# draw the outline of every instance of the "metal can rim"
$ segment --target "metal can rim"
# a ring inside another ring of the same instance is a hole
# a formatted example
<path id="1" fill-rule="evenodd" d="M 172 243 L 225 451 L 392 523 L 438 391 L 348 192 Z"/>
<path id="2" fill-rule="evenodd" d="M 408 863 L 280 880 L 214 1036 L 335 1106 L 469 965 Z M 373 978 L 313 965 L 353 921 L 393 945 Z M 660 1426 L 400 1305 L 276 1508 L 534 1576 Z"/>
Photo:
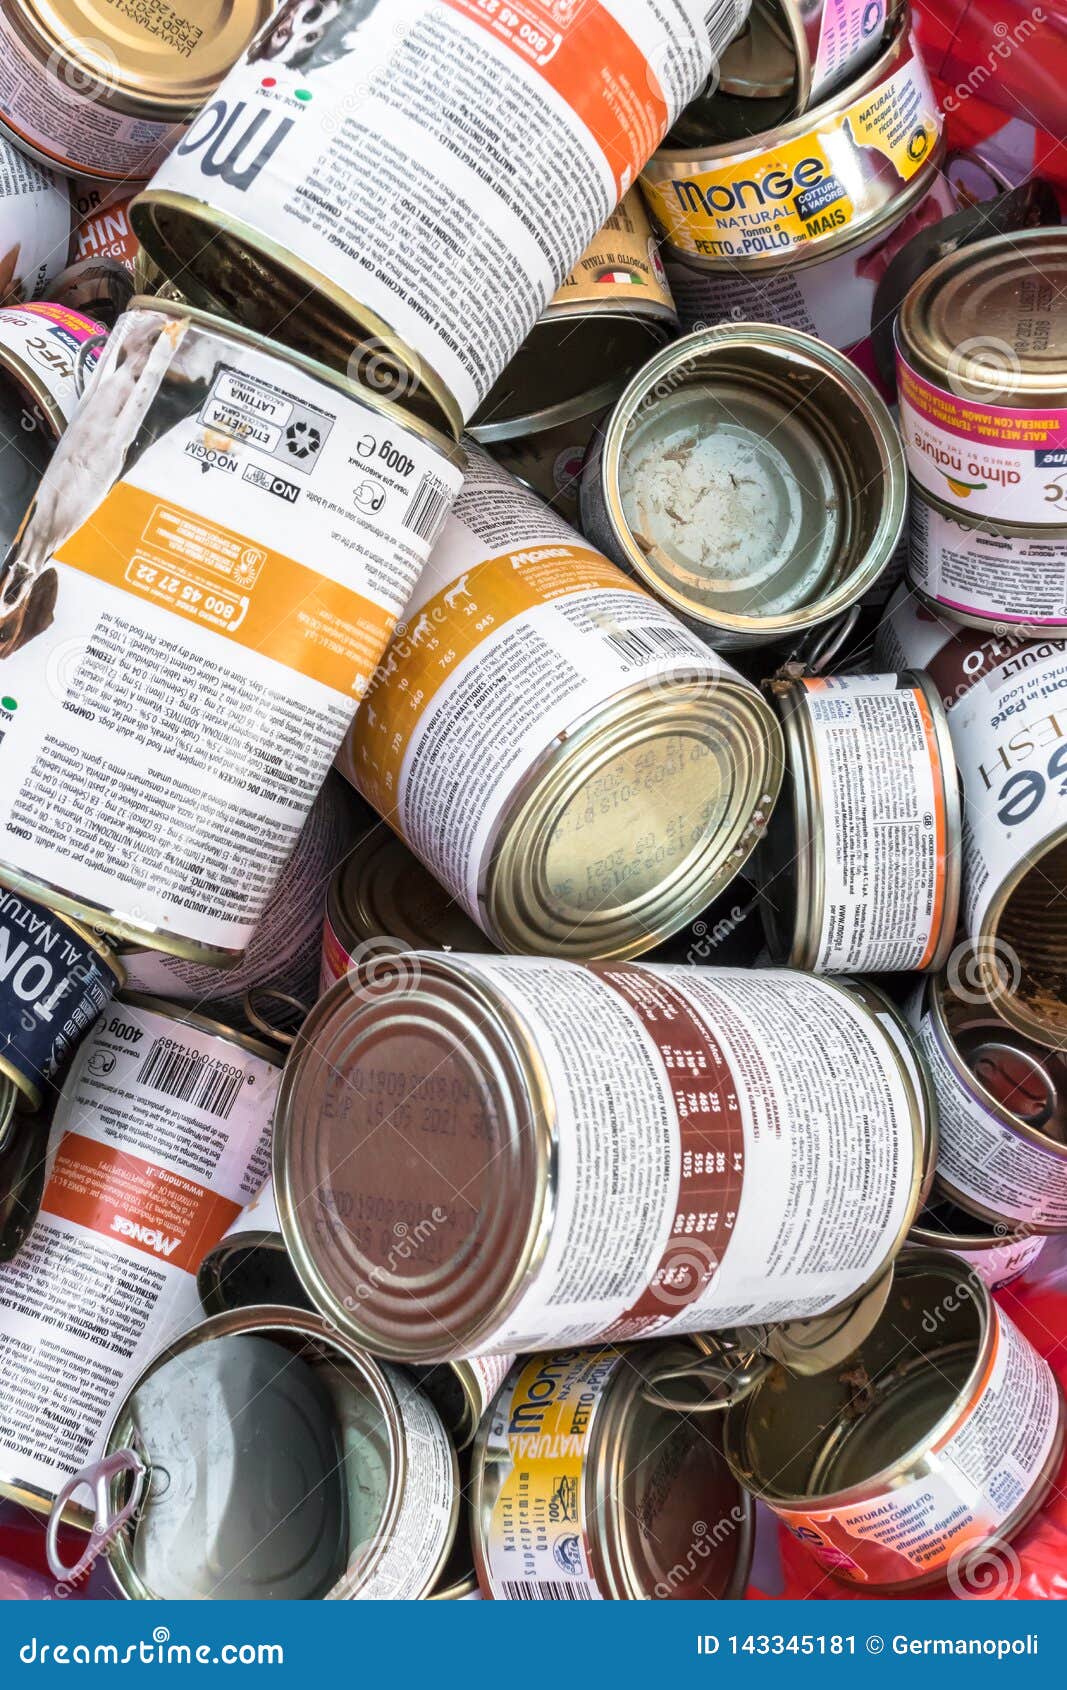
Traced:
<path id="1" fill-rule="evenodd" d="M 183 1023 L 234 1045 L 246 1052 L 280 1068 L 286 1060 L 281 1052 L 264 1041 L 235 1029 L 226 1024 L 179 1003 L 137 991 L 124 990 L 116 994 L 115 1001 Z"/>

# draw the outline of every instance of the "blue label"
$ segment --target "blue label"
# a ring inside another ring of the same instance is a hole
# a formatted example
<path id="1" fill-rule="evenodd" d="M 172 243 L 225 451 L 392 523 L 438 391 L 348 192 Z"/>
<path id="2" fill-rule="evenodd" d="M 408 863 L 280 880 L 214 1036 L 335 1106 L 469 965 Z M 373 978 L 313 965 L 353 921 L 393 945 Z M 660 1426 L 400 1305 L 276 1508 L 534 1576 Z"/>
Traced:
<path id="1" fill-rule="evenodd" d="M 12 892 L 0 891 L 0 1054 L 20 1081 L 21 1088 L 34 1102 L 52 1082 L 62 1079 L 81 1043 L 107 1005 L 118 981 L 99 953 L 59 915 Z"/>

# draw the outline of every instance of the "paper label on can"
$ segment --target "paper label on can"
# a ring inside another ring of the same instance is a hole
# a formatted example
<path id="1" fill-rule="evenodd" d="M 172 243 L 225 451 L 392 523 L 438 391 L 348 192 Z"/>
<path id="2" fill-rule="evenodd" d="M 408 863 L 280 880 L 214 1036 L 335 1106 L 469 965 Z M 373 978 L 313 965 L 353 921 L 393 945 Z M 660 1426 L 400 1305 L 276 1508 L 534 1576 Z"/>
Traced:
<path id="1" fill-rule="evenodd" d="M 1021 623 L 1029 627 L 1062 628 L 1067 621 L 1067 527 L 1048 530 L 1045 536 L 1011 534 L 955 520 L 914 493 L 909 502 L 908 575 L 916 588 L 957 614 L 1004 623 Z"/>
<path id="2" fill-rule="evenodd" d="M 457 488 L 462 474 L 433 444 L 289 361 L 179 316 L 141 309 L 126 313 L 110 340 L 88 396 L 64 434 L 7 567 L 6 617 L 0 625 L 0 703 L 8 713 L 0 746 L 0 859 L 85 901 L 209 948 L 240 952 L 247 945 Z"/>
<path id="3" fill-rule="evenodd" d="M 936 1172 L 949 1190 L 1010 1222 L 1067 1229 L 1067 1157 L 1010 1127 L 954 1069 L 932 1017 L 927 1013 L 920 1024 L 919 1037 L 937 1095 L 940 1126 Z"/>
<path id="4" fill-rule="evenodd" d="M 70 186 L 4 140 L 0 124 L 0 304 L 39 299 L 46 294 L 48 283 L 68 264 L 72 222 Z"/>
<path id="5" fill-rule="evenodd" d="M 818 1563 L 854 1584 L 891 1584 L 934 1573 L 950 1573 L 968 1547 L 994 1535 L 1039 1483 L 1057 1438 L 1061 1403 L 1050 1367 L 1002 1312 L 991 1304 L 995 1344 L 984 1376 L 973 1385 L 955 1423 L 931 1450 L 932 1472 L 882 1491 L 874 1490 L 860 1503 L 817 1511 L 774 1510 Z"/>
<path id="6" fill-rule="evenodd" d="M 424 1596 L 447 1551 L 455 1526 L 457 1478 L 455 1458 L 448 1435 L 434 1406 L 401 1370 L 379 1363 L 397 1398 L 405 1450 L 405 1466 L 399 1510 L 390 1538 L 369 1577 L 349 1591 L 344 1580 L 331 1594 L 336 1598 L 351 1595 L 360 1600 L 411 1600 Z"/>
<path id="7" fill-rule="evenodd" d="M 346 974 L 352 960 L 351 956 L 339 938 L 328 914 L 323 921 L 319 990 L 320 996 Z"/>
<path id="8" fill-rule="evenodd" d="M 879 161 L 889 164 L 903 184 L 926 165 L 941 131 L 941 116 L 920 60 L 912 54 L 888 78 L 846 108 L 828 112 L 811 132 L 746 155 L 744 161 L 671 179 L 654 163 L 641 179 L 646 200 L 672 246 L 681 251 L 717 260 L 801 250 L 816 242 L 841 238 L 841 232 L 870 215 L 870 178 Z"/>
<path id="9" fill-rule="evenodd" d="M 943 768 L 931 707 L 920 688 L 900 684 L 894 675 L 805 679 L 802 697 L 814 743 L 814 781 L 817 810 L 811 821 L 813 837 L 823 845 L 822 917 L 815 967 L 818 972 L 909 970 L 928 967 L 941 941 L 945 921 L 949 843 L 947 839 L 946 782 L 956 771 Z"/>
<path id="10" fill-rule="evenodd" d="M 622 1363 L 618 1352 L 538 1355 L 518 1365 L 493 1407 L 484 1461 L 500 1480 L 495 1500 L 481 1535 L 488 1595 L 505 1600 L 595 1600 L 603 1598 L 592 1569 L 585 1499 L 585 1465 L 594 1424 L 605 1391 Z"/>
<path id="11" fill-rule="evenodd" d="M 37 1104 L 62 1077 L 80 1045 L 108 1004 L 117 985 L 116 973 L 84 938 L 61 917 L 11 891 L 0 889 L 0 1059 L 20 1077 L 23 1088 Z"/>
<path id="12" fill-rule="evenodd" d="M 882 1270 L 908 1218 L 916 1174 L 915 1098 L 886 1034 L 856 1000 L 826 981 L 789 972 L 600 965 L 591 968 L 554 960 L 467 958 L 464 965 L 488 976 L 528 1024 L 549 1079 L 558 1132 L 556 1216 L 542 1266 L 517 1303 L 482 1347 L 496 1352 L 794 1319 L 822 1313 L 848 1300 Z"/>
<path id="13" fill-rule="evenodd" d="M 107 334 L 101 324 L 81 313 L 55 303 L 33 303 L 0 310 L 0 347 L 6 348 L 29 367 L 44 386 L 65 421 L 69 421 L 80 398 L 74 371 L 82 348 L 93 337 Z"/>
<path id="14" fill-rule="evenodd" d="M 23 43 L 5 13 L 0 10 L 0 108 L 3 124 L 19 139 L 47 157 L 59 170 L 116 180 L 147 180 L 181 130 L 181 126 L 122 116 L 103 102 L 110 89 L 105 71 L 95 74 L 88 65 L 80 73 L 75 59 L 70 76 L 52 62 L 42 63 Z"/>
<path id="15" fill-rule="evenodd" d="M 731 673 L 697 636 L 537 501 L 527 499 L 486 455 L 471 450 L 463 493 L 407 610 L 405 634 L 393 640 L 346 744 L 342 768 L 477 922 L 486 861 L 496 827 L 536 759 L 582 716 L 643 679 L 679 673 L 718 676 Z"/>
<path id="16" fill-rule="evenodd" d="M 946 1243 L 945 1247 L 965 1261 L 992 1292 L 1003 1289 L 1023 1276 L 1040 1254 L 1047 1240 L 1042 1234 L 1028 1237 L 1006 1238 L 1005 1242 L 982 1249 L 969 1249 Z"/>
<path id="17" fill-rule="evenodd" d="M 909 668 L 926 669 L 934 676 L 929 667 L 941 650 L 960 630 L 949 625 L 932 611 L 923 606 L 908 586 L 902 583 L 893 595 L 876 630 L 873 657 L 874 664 L 883 672 L 898 672 Z M 939 686 L 943 705 L 949 711 L 957 700 L 954 685 L 947 690 Z"/>
<path id="18" fill-rule="evenodd" d="M 1067 825 L 1067 714 L 1063 707 L 1067 691 L 1067 644 L 1047 641 L 1015 647 L 1007 656 L 984 650 L 977 637 L 940 651 L 937 662 L 957 672 L 960 657 L 977 656 L 979 661 L 948 717 L 964 792 L 963 853 L 963 915 L 970 938 L 980 941 L 1000 891 L 1021 862 L 1033 861 L 1052 838 Z M 1018 974 L 1019 959 L 1005 956 L 1004 966 Z"/>
<path id="19" fill-rule="evenodd" d="M 71 264 L 108 258 L 120 263 L 132 273 L 140 247 L 130 225 L 129 210 L 132 196 L 95 207 L 80 222 L 75 232 Z"/>
<path id="20" fill-rule="evenodd" d="M 886 28 L 886 12 L 884 0 L 823 0 L 818 43 L 812 70 L 812 86 L 807 108 L 815 106 L 837 83 L 856 76 L 864 65 L 875 56 Z"/>
<path id="21" fill-rule="evenodd" d="M 1028 409 L 990 404 L 933 384 L 916 372 L 898 350 L 897 361 L 901 429 L 909 471 L 921 487 L 964 515 L 1032 525 L 1064 525 L 1067 520 L 1067 408 Z"/>
<path id="22" fill-rule="evenodd" d="M 532 0 L 513 7 L 472 0 L 344 0 L 324 27 L 287 0 L 161 167 L 152 187 L 191 196 L 264 233 L 377 316 L 435 372 L 468 418 L 477 408 L 671 123 L 710 74 L 711 45 L 701 0 L 672 0 L 668 21 L 658 0 L 584 0 L 578 5 Z"/>
<path id="23" fill-rule="evenodd" d="M 134 1378 L 157 1351 L 200 1317 L 195 1270 L 269 1172 L 270 1121 L 280 1071 L 275 1065 L 216 1035 L 155 1011 L 121 1002 L 112 1006 L 78 1057 L 55 1113 L 48 1179 L 40 1214 L 17 1257 L 0 1267 L 0 1466 L 4 1477 L 51 1491 L 102 1449 L 107 1423 Z"/>
<path id="24" fill-rule="evenodd" d="M 564 309 L 580 303 L 651 313 L 672 319 L 676 315 L 666 271 L 638 190 L 634 188 L 621 201 L 553 298 L 547 310 Z"/>

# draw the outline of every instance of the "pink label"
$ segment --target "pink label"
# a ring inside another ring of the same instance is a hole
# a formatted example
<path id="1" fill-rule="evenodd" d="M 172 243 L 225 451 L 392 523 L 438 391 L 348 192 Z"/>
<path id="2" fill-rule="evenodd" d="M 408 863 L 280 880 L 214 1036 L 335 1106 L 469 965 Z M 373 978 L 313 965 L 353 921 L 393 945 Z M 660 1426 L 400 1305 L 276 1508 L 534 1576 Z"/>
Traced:
<path id="1" fill-rule="evenodd" d="M 911 367 L 898 350 L 897 358 L 900 395 L 917 413 L 943 431 L 972 442 L 1027 452 L 1046 447 L 1064 452 L 1064 466 L 1067 467 L 1067 410 L 1048 409 L 1034 410 L 988 404 L 956 395 L 929 382 Z"/>

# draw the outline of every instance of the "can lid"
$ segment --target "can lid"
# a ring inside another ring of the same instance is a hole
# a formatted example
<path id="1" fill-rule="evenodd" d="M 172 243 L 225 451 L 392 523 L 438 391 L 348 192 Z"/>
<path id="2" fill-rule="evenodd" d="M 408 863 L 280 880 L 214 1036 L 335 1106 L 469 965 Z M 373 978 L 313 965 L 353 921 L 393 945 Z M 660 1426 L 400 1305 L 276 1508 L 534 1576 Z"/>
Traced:
<path id="1" fill-rule="evenodd" d="M 931 982 L 927 1000 L 935 1036 L 948 1063 L 978 1095 L 986 1108 L 1019 1134 L 1052 1153 L 1067 1159 L 1067 1060 L 1061 1050 L 1044 1046 L 1005 1021 L 998 1011 L 999 1000 L 987 1000 L 978 970 L 981 947 L 968 947 L 949 972 Z"/>
<path id="2" fill-rule="evenodd" d="M 898 339 L 903 356 L 928 380 L 965 398 L 1000 406 L 1067 405 L 1067 317 L 1059 303 L 1067 286 L 1067 229 L 1034 228 L 995 236 L 951 253 L 919 279 L 904 301 L 898 321 Z"/>
<path id="3" fill-rule="evenodd" d="M 18 21 L 40 38 L 47 51 L 61 61 L 58 74 L 75 85 L 95 89 L 105 102 L 115 94 L 162 121 L 179 121 L 203 104 L 271 13 L 273 0 L 189 0 L 169 8 L 172 28 L 158 32 L 127 14 L 118 19 L 113 0 L 17 0 Z"/>
<path id="4" fill-rule="evenodd" d="M 492 949 L 483 933 L 445 889 L 383 821 L 374 816 L 372 826 L 352 850 L 332 881 L 326 909 L 332 926 L 348 952 L 373 941 L 376 954 L 394 940 L 402 946 L 477 952 Z"/>
<path id="5" fill-rule="evenodd" d="M 891 1263 L 876 1282 L 857 1298 L 837 1309 L 812 1319 L 795 1321 L 769 1328 L 764 1346 L 765 1353 L 782 1363 L 791 1373 L 802 1376 L 818 1374 L 841 1364 L 860 1346 L 879 1320 L 886 1306 L 893 1281 L 893 1266 Z"/>

